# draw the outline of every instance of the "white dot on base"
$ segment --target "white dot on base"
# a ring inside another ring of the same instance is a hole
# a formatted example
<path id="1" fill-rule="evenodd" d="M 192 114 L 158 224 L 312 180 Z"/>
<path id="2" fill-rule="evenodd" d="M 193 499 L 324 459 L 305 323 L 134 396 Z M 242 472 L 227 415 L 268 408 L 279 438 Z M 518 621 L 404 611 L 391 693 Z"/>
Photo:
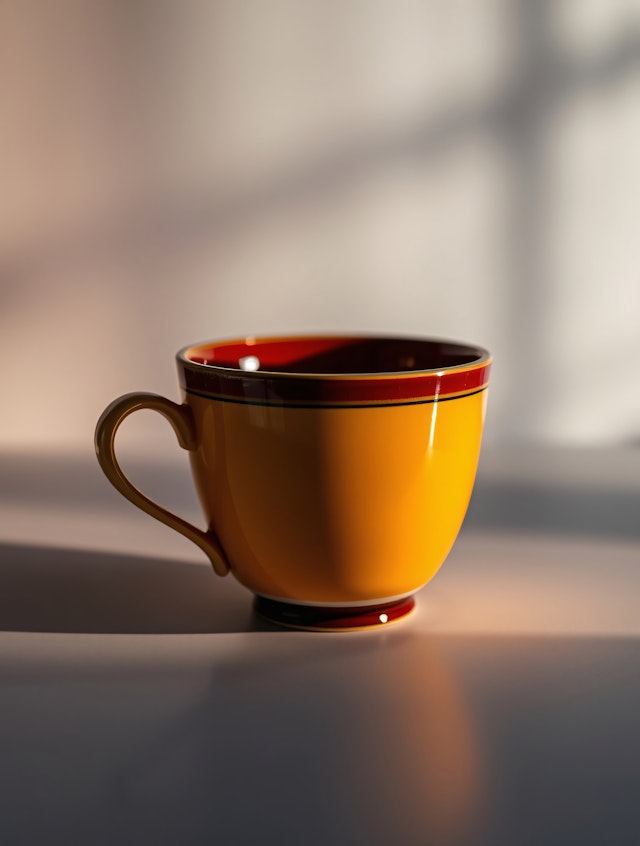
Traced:
<path id="1" fill-rule="evenodd" d="M 379 619 L 381 623 L 385 623 L 388 622 L 388 615 L 385 613 L 383 613 L 379 615 Z"/>

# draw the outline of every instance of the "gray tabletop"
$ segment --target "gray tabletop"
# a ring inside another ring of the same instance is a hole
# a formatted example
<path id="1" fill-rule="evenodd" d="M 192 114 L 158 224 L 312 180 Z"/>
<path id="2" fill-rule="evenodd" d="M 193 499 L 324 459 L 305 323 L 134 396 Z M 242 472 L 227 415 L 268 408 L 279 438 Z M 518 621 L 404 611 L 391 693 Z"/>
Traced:
<path id="1" fill-rule="evenodd" d="M 465 528 L 441 573 L 421 592 L 414 615 L 381 631 L 345 634 L 281 632 L 252 616 L 250 595 L 231 579 L 217 579 L 194 547 L 121 501 L 100 477 L 89 455 L 3 455 L 0 488 L 0 841 L 4 844 L 374 844 L 637 844 L 640 840 L 640 478 L 637 452 L 495 454 L 485 459 Z M 175 465 L 140 461 L 133 471 L 159 498 L 190 515 L 195 509 L 186 473 Z"/>

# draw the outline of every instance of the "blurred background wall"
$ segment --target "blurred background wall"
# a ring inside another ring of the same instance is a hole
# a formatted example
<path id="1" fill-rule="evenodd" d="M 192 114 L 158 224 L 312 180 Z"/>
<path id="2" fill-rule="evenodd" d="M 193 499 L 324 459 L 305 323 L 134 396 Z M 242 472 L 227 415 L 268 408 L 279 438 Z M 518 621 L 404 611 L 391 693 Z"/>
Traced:
<path id="1" fill-rule="evenodd" d="M 483 343 L 496 355 L 486 440 L 496 443 L 608 444 L 637 442 L 640 436 L 640 4 L 631 0 L 154 0 L 1 0 L 0 7 L 0 352 L 3 391 L 0 448 L 90 448 L 96 417 L 115 395 L 139 388 L 178 397 L 173 354 L 186 343 L 211 337 L 278 332 L 358 330 L 426 334 Z M 131 436 L 140 449 L 156 449 L 165 436 L 132 421 Z"/>

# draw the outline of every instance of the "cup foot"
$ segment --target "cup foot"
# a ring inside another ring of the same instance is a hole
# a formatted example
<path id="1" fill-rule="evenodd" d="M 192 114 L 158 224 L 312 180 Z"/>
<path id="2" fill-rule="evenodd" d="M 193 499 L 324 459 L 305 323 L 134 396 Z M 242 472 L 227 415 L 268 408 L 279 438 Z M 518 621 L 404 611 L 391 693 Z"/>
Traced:
<path id="1" fill-rule="evenodd" d="M 333 631 L 342 632 L 358 630 L 381 628 L 406 616 L 414 609 L 415 601 L 413 596 L 375 605 L 342 607 L 304 605 L 274 600 L 256 594 L 254 609 L 259 616 L 271 623 L 289 628 L 311 631 Z"/>

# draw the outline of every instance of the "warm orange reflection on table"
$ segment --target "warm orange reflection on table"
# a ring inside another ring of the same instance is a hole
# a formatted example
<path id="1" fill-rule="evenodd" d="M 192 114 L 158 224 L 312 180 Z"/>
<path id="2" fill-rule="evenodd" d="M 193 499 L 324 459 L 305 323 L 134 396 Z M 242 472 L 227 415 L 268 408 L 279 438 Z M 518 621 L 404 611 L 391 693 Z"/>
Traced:
<path id="1" fill-rule="evenodd" d="M 353 786 L 357 809 L 371 827 L 388 830 L 390 842 L 409 843 L 416 830 L 424 830 L 425 817 L 429 820 L 429 829 L 438 844 L 462 843 L 479 822 L 481 769 L 477 741 L 463 695 L 449 666 L 429 636 L 419 636 L 397 631 L 398 637 L 380 644 L 365 676 L 359 680 L 357 700 L 353 699 L 349 710 L 354 736 L 351 741 Z"/>

